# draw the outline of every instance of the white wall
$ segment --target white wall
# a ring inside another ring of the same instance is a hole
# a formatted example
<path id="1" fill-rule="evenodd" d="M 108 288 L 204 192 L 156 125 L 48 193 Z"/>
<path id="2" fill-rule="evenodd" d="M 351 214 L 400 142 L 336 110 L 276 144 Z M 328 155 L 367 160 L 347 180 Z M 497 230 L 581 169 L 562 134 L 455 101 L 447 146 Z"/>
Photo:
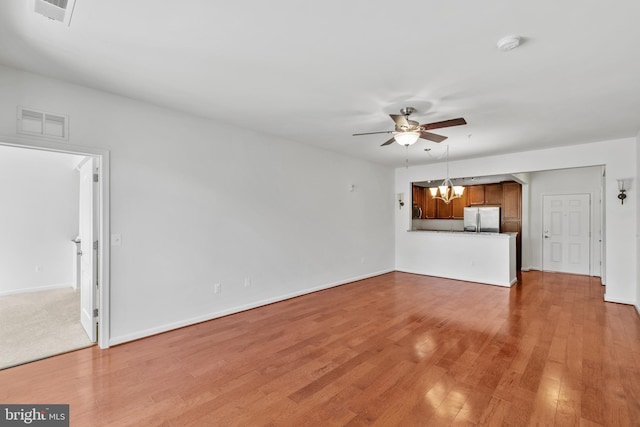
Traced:
<path id="1" fill-rule="evenodd" d="M 75 244 L 70 241 L 78 234 L 78 174 L 74 167 L 78 160 L 70 155 L 0 146 L 0 194 L 2 198 L 2 207 L 0 211 L 0 296 L 22 292 L 73 286 L 75 281 Z"/>
<path id="2" fill-rule="evenodd" d="M 640 183 L 637 178 L 640 177 L 640 149 L 636 148 L 636 178 L 631 184 L 633 187 L 629 192 L 629 196 L 633 195 L 636 198 L 635 203 L 631 201 L 640 212 Z M 640 235 L 638 234 L 640 231 L 640 214 L 636 218 L 636 257 L 636 265 L 640 265 Z M 640 275 L 639 273 L 636 279 L 636 309 L 640 315 Z M 636 138 L 636 147 L 640 144 L 640 131 Z"/>
<path id="3" fill-rule="evenodd" d="M 636 250 L 637 202 L 628 199 L 622 207 L 617 197 L 617 185 L 616 178 L 632 178 L 636 184 L 636 138 L 623 139 L 569 146 L 504 155 L 478 159 L 455 161 L 450 162 L 450 173 L 451 177 L 462 176 L 479 176 L 604 165 L 608 171 L 605 181 L 605 238 L 606 290 L 605 299 L 609 301 L 633 304 L 637 303 Z M 445 163 L 396 169 L 396 185 L 395 192 L 409 194 L 411 182 L 432 179 L 440 179 L 446 174 Z M 407 231 L 410 227 L 410 211 L 396 211 L 396 262 L 409 255 L 405 253 L 408 246 L 407 239 Z M 531 241 L 536 237 L 530 232 Z M 533 203 L 532 196 L 528 202 Z"/>
<path id="4" fill-rule="evenodd" d="M 16 105 L 70 114 L 70 144 L 111 150 L 111 232 L 122 235 L 122 245 L 111 249 L 111 345 L 260 304 L 393 270 L 394 266 L 393 212 L 396 205 L 392 169 L 262 134 L 236 128 L 116 96 L 0 66 L 0 135 L 15 135 Z M 222 294 L 213 294 L 214 283 L 222 283 Z M 250 287 L 244 287 L 245 278 L 250 278 Z"/>
<path id="5" fill-rule="evenodd" d="M 600 193 L 602 178 L 602 166 L 588 167 L 536 172 L 529 173 L 530 209 L 530 239 L 528 264 L 522 264 L 532 269 L 542 270 L 542 231 L 543 196 L 555 194 L 590 194 L 591 206 L 590 212 L 592 242 L 591 249 L 591 275 L 600 276 L 600 251 L 601 227 L 600 204 Z"/>

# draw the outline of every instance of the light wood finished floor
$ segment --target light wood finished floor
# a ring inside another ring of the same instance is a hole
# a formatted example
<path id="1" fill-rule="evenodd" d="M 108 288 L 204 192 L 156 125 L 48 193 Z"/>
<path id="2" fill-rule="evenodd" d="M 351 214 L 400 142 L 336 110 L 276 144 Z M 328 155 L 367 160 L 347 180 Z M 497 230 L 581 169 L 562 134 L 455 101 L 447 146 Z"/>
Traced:
<path id="1" fill-rule="evenodd" d="M 632 306 L 602 302 L 604 289 L 597 278 L 525 271 L 519 284 L 511 289 L 395 272 L 103 350 L 89 348 L 0 372 L 0 403 L 70 403 L 72 426 L 191 426 L 252 426 L 267 425 L 290 426 L 439 426 L 443 425 L 640 426 L 640 317 Z"/>

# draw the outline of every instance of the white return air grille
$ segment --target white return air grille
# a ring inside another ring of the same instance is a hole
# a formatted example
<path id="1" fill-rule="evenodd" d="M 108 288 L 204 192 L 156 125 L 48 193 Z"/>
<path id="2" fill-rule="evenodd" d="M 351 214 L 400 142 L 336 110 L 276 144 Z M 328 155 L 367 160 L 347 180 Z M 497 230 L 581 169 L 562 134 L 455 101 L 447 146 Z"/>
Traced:
<path id="1" fill-rule="evenodd" d="M 34 0 L 35 6 L 34 11 L 50 19 L 58 21 L 68 25 L 70 24 L 71 18 L 76 0 Z"/>
<path id="2" fill-rule="evenodd" d="M 68 116 L 60 114 L 46 112 L 18 107 L 17 132 L 21 134 L 32 135 L 59 139 L 68 140 Z"/>

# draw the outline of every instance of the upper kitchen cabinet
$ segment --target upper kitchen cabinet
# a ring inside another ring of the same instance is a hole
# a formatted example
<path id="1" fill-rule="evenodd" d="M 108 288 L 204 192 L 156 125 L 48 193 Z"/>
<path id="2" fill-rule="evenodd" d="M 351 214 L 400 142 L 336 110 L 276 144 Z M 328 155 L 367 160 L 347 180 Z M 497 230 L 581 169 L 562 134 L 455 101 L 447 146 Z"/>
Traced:
<path id="1" fill-rule="evenodd" d="M 432 219 L 437 218 L 437 200 L 432 198 L 428 188 L 413 185 L 412 197 L 412 204 L 413 212 L 412 219 Z"/>
<path id="2" fill-rule="evenodd" d="M 423 210 L 423 218 L 428 219 L 433 219 L 438 218 L 438 200 L 433 198 L 428 188 L 424 188 L 425 198 L 424 206 Z"/>
<path id="3" fill-rule="evenodd" d="M 502 206 L 502 213 L 503 221 L 521 221 L 521 185 L 515 182 L 506 182 L 502 184 L 503 197 Z"/>
<path id="4" fill-rule="evenodd" d="M 424 191 L 423 187 L 415 186 L 415 184 L 412 188 L 412 219 L 421 219 L 423 214 L 422 211 L 423 211 L 422 207 L 424 203 Z"/>
<path id="5" fill-rule="evenodd" d="M 466 187 L 466 191 L 464 191 L 468 193 L 468 204 L 472 206 L 475 205 L 485 205 L 485 185 L 475 185 L 473 186 Z"/>
<path id="6" fill-rule="evenodd" d="M 468 192 L 469 187 L 466 187 L 461 198 L 455 199 L 451 202 L 452 211 L 450 216 L 454 219 L 464 219 L 464 208 L 468 206 L 469 194 L 469 190 Z"/>
<path id="7" fill-rule="evenodd" d="M 471 206 L 487 205 L 492 206 L 500 206 L 503 201 L 503 183 L 497 183 L 493 184 L 475 185 L 466 187 L 466 191 L 468 191 L 468 205 Z"/>
<path id="8" fill-rule="evenodd" d="M 434 198 L 431 194 L 428 188 L 417 186 L 413 186 L 413 219 L 464 219 L 464 207 L 468 206 L 468 193 L 466 188 L 461 198 L 454 199 L 451 203 L 447 204 L 442 200 Z"/>
<path id="9" fill-rule="evenodd" d="M 440 219 L 464 219 L 464 209 L 467 205 L 468 197 L 466 189 L 463 193 L 462 197 L 454 199 L 448 204 L 440 199 L 432 199 L 433 201 L 437 201 L 435 216 L 435 218 Z M 427 189 L 428 197 L 430 198 L 432 197 Z"/>
<path id="10" fill-rule="evenodd" d="M 488 184 L 484 185 L 484 205 L 493 205 L 500 206 L 503 201 L 503 184 L 498 183 L 496 184 Z"/>

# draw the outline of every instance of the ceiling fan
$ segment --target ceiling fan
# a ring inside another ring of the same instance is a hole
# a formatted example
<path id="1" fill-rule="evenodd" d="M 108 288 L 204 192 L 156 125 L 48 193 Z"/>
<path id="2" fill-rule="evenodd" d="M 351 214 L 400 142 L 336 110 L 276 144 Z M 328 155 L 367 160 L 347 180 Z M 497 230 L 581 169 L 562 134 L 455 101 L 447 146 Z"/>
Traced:
<path id="1" fill-rule="evenodd" d="M 467 123 L 464 118 L 459 118 L 426 124 L 419 124 L 419 122 L 409 119 L 409 116 L 416 111 L 414 107 L 405 107 L 400 110 L 402 115 L 390 114 L 391 119 L 395 122 L 395 130 L 388 131 L 361 133 L 353 134 L 354 136 L 391 133 L 395 135 L 380 146 L 391 145 L 394 141 L 404 146 L 408 146 L 413 144 L 420 138 L 439 143 L 448 137 L 428 132 L 430 130 L 454 126 L 463 125 Z"/>

